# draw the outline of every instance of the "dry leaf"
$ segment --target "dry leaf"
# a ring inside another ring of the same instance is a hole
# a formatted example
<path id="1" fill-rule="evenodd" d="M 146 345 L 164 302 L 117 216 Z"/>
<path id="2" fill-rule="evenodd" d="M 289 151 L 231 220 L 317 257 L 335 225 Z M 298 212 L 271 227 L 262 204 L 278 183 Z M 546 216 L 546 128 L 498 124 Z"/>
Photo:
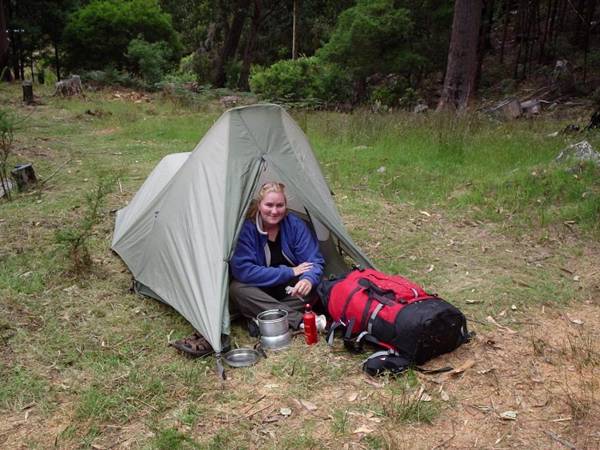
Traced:
<path id="1" fill-rule="evenodd" d="M 475 360 L 471 359 L 469 359 L 460 366 L 456 368 L 449 372 L 449 374 L 454 375 L 460 374 L 464 372 L 468 369 L 475 365 Z"/>
<path id="2" fill-rule="evenodd" d="M 317 410 L 317 406 L 313 403 L 309 401 L 305 400 L 300 400 L 300 404 L 309 411 L 313 411 Z"/>
<path id="3" fill-rule="evenodd" d="M 580 319 L 574 318 L 573 318 L 567 314 L 567 316 L 570 321 L 571 322 L 578 325 L 583 325 L 584 323 L 584 321 Z"/>
<path id="4" fill-rule="evenodd" d="M 507 332 L 511 334 L 516 334 L 517 332 L 505 326 L 501 325 L 491 316 L 487 316 L 486 320 L 490 323 Z"/>
<path id="5" fill-rule="evenodd" d="M 289 417 L 292 413 L 292 411 L 291 409 L 286 407 L 282 407 L 280 410 L 280 414 L 287 417 L 288 415 Z"/>
<path id="6" fill-rule="evenodd" d="M 444 402 L 448 402 L 450 398 L 448 394 L 448 393 L 443 390 L 440 391 L 440 396 L 441 398 Z"/>
<path id="7" fill-rule="evenodd" d="M 470 304 L 475 304 L 482 303 L 482 300 L 466 300 L 465 303 Z"/>
<path id="8" fill-rule="evenodd" d="M 431 264 L 427 270 L 428 273 L 432 272 L 434 270 L 434 266 L 432 263 L 432 266 Z"/>
<path id="9" fill-rule="evenodd" d="M 378 388 L 382 388 L 386 385 L 383 383 L 379 383 L 375 381 L 368 378 L 365 378 L 364 381 L 368 384 L 374 387 Z"/>
<path id="10" fill-rule="evenodd" d="M 507 411 L 500 413 L 500 417 L 505 420 L 516 420 L 518 412 L 509 410 L 510 411 Z"/>
<path id="11" fill-rule="evenodd" d="M 363 425 L 356 429 L 353 433 L 356 434 L 361 434 L 359 433 L 367 434 L 372 433 L 374 430 L 365 425 Z"/>
<path id="12" fill-rule="evenodd" d="M 433 399 L 432 398 L 429 394 L 425 393 L 422 393 L 419 399 L 421 401 L 425 402 L 429 402 Z"/>
<path id="13" fill-rule="evenodd" d="M 427 217 L 431 217 L 431 214 L 426 211 L 422 210 L 421 212 L 420 210 L 420 214 L 425 215 Z"/>
<path id="14" fill-rule="evenodd" d="M 352 393 L 348 394 L 347 399 L 349 402 L 354 402 L 358 397 L 358 392 L 351 392 Z"/>

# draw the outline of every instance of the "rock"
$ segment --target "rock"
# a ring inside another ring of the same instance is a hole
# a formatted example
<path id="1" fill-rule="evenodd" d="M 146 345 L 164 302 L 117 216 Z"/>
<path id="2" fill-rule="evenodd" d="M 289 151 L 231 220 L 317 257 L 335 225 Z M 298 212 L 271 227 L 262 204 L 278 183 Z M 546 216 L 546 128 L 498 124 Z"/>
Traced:
<path id="1" fill-rule="evenodd" d="M 81 79 L 79 75 L 71 75 L 69 79 L 62 80 L 55 83 L 55 91 L 54 95 L 68 96 L 79 95 L 84 95 Z"/>
<path id="2" fill-rule="evenodd" d="M 569 124 L 560 132 L 563 134 L 573 134 L 577 133 L 581 131 L 579 126 L 575 124 Z"/>
<path id="3" fill-rule="evenodd" d="M 414 107 L 413 112 L 419 114 L 419 113 L 423 113 L 429 110 L 429 106 L 423 103 L 419 103 Z"/>
<path id="4" fill-rule="evenodd" d="M 505 100 L 490 110 L 491 113 L 498 114 L 505 117 L 507 119 L 515 119 L 521 116 L 523 111 L 522 110 L 520 102 L 517 99 L 511 98 Z"/>
<path id="5" fill-rule="evenodd" d="M 580 161 L 589 161 L 600 167 L 600 153 L 594 150 L 589 142 L 585 140 L 578 143 L 573 144 L 562 150 L 555 159 L 556 162 L 563 162 L 572 159 Z"/>
<path id="6" fill-rule="evenodd" d="M 536 99 L 532 99 L 521 103 L 520 105 L 524 114 L 529 115 L 536 115 L 540 113 L 541 109 L 541 104 L 540 100 Z"/>
<path id="7" fill-rule="evenodd" d="M 595 129 L 600 129 L 600 109 L 598 109 L 591 115 L 590 122 L 586 128 L 586 129 L 590 130 Z"/>
<path id="8" fill-rule="evenodd" d="M 220 102 L 221 103 L 223 107 L 229 108 L 237 106 L 241 101 L 241 97 L 234 95 L 231 95 L 227 96 L 221 97 Z"/>

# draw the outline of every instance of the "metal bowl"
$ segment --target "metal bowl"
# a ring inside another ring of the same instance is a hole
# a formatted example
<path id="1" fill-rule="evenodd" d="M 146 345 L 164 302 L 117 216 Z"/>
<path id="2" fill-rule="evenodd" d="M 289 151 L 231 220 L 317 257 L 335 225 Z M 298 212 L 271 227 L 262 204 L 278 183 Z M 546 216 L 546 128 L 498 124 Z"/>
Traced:
<path id="1" fill-rule="evenodd" d="M 227 364 L 231 367 L 239 368 L 237 367 L 246 367 L 254 365 L 258 361 L 259 357 L 259 353 L 255 350 L 250 348 L 237 348 L 226 353 L 223 358 L 226 364 Z"/>
<path id="2" fill-rule="evenodd" d="M 284 333 L 280 335 L 276 336 L 261 336 L 260 339 L 261 344 L 264 349 L 272 350 L 276 350 L 286 348 L 290 345 L 292 340 L 290 331 L 289 330 Z"/>
<path id="3" fill-rule="evenodd" d="M 274 337 L 282 335 L 288 332 L 289 328 L 288 317 L 287 311 L 280 309 L 272 309 L 261 312 L 257 315 L 257 319 L 261 336 L 265 336 Z"/>

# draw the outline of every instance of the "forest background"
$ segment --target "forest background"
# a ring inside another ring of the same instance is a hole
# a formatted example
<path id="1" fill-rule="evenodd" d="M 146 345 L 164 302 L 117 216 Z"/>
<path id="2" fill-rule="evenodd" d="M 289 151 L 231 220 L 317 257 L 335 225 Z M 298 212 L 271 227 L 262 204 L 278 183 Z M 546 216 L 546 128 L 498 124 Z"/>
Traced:
<path id="1" fill-rule="evenodd" d="M 511 95 L 529 82 L 548 88 L 537 97 L 549 101 L 566 96 L 600 96 L 597 90 L 600 65 L 598 10 L 596 0 L 537 0 L 528 2 L 512 0 L 401 0 L 337 1 L 291 0 L 285 1 L 265 0 L 0 0 L 0 70 L 5 80 L 29 78 L 37 82 L 55 81 L 75 72 L 84 80 L 154 90 L 180 88 L 197 91 L 213 87 L 252 92 L 264 99 L 321 108 L 351 109 L 360 104 L 369 104 L 378 109 L 411 109 L 419 105 L 465 108 L 476 95 L 487 98 Z"/>

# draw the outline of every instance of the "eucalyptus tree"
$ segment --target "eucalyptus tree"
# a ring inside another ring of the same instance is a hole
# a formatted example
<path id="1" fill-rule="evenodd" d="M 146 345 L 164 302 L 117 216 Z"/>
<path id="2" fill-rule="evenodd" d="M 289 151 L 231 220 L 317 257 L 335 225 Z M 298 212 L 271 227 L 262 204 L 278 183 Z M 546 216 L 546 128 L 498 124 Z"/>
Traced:
<path id="1" fill-rule="evenodd" d="M 344 66 L 351 72 L 357 84 L 356 101 L 361 101 L 366 95 L 367 77 L 379 73 L 388 74 L 401 72 L 419 61 L 421 57 L 410 50 L 410 44 L 409 40 L 414 24 L 409 9 L 395 7 L 393 0 L 359 0 L 355 6 L 348 9 L 341 14 L 329 41 L 316 54 L 322 59 Z"/>

